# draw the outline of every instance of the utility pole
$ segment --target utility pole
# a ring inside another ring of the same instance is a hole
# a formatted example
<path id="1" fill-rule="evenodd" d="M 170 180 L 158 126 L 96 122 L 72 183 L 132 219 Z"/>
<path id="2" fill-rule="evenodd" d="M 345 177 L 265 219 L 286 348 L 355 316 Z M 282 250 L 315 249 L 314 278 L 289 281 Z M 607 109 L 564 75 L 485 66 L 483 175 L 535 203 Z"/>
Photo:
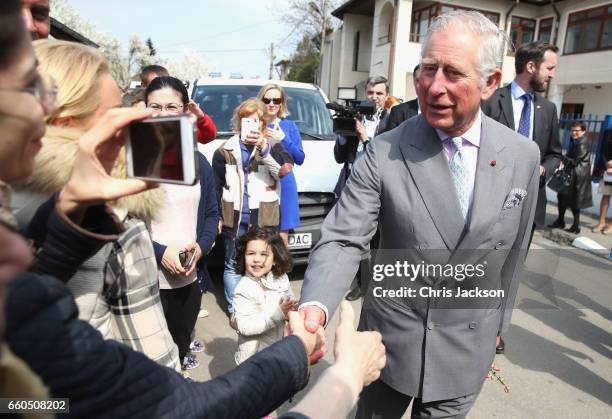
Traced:
<path id="1" fill-rule="evenodd" d="M 274 43 L 271 43 L 270 48 L 270 56 L 269 75 L 268 79 L 272 79 L 273 75 L 274 61 L 275 58 L 274 53 Z"/>
<path id="2" fill-rule="evenodd" d="M 318 84 L 320 85 L 322 81 L 322 76 L 323 68 L 322 64 L 324 45 L 325 45 L 326 27 L 326 18 L 327 12 L 328 0 L 323 0 L 322 21 L 322 27 L 320 47 L 319 58 L 319 77 Z"/>

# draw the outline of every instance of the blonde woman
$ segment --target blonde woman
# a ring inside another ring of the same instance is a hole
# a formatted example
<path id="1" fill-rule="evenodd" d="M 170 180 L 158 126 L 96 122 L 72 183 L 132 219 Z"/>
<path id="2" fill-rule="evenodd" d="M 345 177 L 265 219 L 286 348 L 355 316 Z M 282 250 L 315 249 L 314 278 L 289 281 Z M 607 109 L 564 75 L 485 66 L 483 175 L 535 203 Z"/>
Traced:
<path id="1" fill-rule="evenodd" d="M 233 121 L 235 135 L 223 143 L 214 153 L 212 166 L 217 182 L 217 195 L 220 211 L 219 232 L 224 236 L 225 248 L 224 278 L 225 294 L 228 305 L 228 313 L 233 313 L 233 291 L 242 277 L 235 272 L 235 240 L 245 234 L 250 227 L 257 226 L 279 227 L 280 218 L 279 209 L 281 188 L 279 179 L 292 169 L 289 156 L 278 140 L 264 136 L 266 110 L 262 102 L 255 99 L 248 99 L 240 104 L 234 112 Z M 241 137 L 242 119 L 256 120 L 257 127 Z"/>
<path id="2" fill-rule="evenodd" d="M 161 190 L 152 190 L 130 197 L 122 198 L 112 204 L 114 212 L 126 230 L 115 242 L 111 242 L 85 262 L 67 283 L 79 306 L 79 318 L 90 323 L 106 338 L 120 341 L 145 354 L 159 363 L 179 370 L 178 352 L 168 331 L 159 299 L 159 286 L 157 280 L 157 267 L 147 226 L 156 215 L 163 198 Z M 41 40 L 34 43 L 42 79 L 56 81 L 57 105 L 46 116 L 47 131 L 42 141 L 42 148 L 36 157 L 34 171 L 30 177 L 14 186 L 16 191 L 13 209 L 21 226 L 36 245 L 45 239 L 45 226 L 30 222 L 35 212 L 51 211 L 49 198 L 60 190 L 70 176 L 79 140 L 84 132 L 92 128 L 109 109 L 121 106 L 121 91 L 112 77 L 107 62 L 95 49 L 77 43 L 49 40 Z M 126 178 L 125 159 L 121 153 L 113 169 L 113 177 Z"/>
<path id="3" fill-rule="evenodd" d="M 267 84 L 261 88 L 257 96 L 264 104 L 266 108 L 265 118 L 266 122 L 265 136 L 279 141 L 291 156 L 293 163 L 300 165 L 304 162 L 305 155 L 303 150 L 301 137 L 297 126 L 294 121 L 285 118 L 289 115 L 285 93 L 281 86 L 274 84 Z M 300 225 L 300 218 L 297 185 L 295 175 L 291 172 L 281 179 L 280 224 L 280 234 L 287 245 L 289 230 L 296 228 Z"/>

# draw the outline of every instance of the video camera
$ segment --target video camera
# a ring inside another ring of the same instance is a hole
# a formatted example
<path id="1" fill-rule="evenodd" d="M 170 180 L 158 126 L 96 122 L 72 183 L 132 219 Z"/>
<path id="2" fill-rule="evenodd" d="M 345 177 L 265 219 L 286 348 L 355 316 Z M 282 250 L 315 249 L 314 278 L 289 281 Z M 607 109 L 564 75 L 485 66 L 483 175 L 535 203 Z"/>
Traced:
<path id="1" fill-rule="evenodd" d="M 356 120 L 362 120 L 366 116 L 370 116 L 374 115 L 376 111 L 376 107 L 374 103 L 369 101 L 347 100 L 347 104 L 346 106 L 335 103 L 330 103 L 326 104 L 327 108 L 336 112 L 335 116 L 333 118 L 333 133 L 348 137 L 356 136 Z"/>

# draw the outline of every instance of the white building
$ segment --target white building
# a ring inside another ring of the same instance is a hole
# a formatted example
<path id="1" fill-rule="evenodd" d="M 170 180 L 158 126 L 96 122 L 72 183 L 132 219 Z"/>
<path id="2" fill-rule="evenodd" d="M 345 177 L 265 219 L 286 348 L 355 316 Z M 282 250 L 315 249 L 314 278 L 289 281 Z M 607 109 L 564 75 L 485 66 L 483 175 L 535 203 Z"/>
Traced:
<path id="1" fill-rule="evenodd" d="M 536 40 L 551 42 L 559 47 L 560 55 L 556 77 L 550 87 L 549 96 L 561 113 L 607 114 L 612 112 L 612 6 L 612 2 L 599 0 L 446 0 L 441 2 L 420 0 L 350 0 L 331 13 L 343 21 L 342 26 L 326 37 L 322 64 L 321 87 L 332 101 L 338 98 L 338 87 L 357 87 L 359 97 L 363 97 L 363 84 L 369 75 L 381 75 L 389 78 L 392 95 L 408 100 L 415 97 L 412 74 L 414 66 L 419 62 L 421 45 L 419 41 L 429 26 L 433 17 L 448 11 L 458 9 L 471 9 L 481 11 L 507 33 L 516 46 Z M 514 53 L 509 49 L 503 63 L 503 83 L 509 83 L 514 77 Z"/>

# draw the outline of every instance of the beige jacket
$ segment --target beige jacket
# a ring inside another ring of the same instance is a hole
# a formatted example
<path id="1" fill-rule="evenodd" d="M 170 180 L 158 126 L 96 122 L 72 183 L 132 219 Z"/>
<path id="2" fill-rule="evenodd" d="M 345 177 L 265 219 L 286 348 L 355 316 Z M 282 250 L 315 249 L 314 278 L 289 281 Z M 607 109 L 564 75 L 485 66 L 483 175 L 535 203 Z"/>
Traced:
<path id="1" fill-rule="evenodd" d="M 285 317 L 280 308 L 279 303 L 281 299 L 286 296 L 294 297 L 287 274 L 275 278 L 271 272 L 262 278 L 254 278 L 245 274 L 235 289 L 233 303 L 235 324 L 239 335 L 237 349 L 235 353 L 235 361 L 237 365 L 243 362 L 251 356 L 281 339 L 284 333 Z"/>

